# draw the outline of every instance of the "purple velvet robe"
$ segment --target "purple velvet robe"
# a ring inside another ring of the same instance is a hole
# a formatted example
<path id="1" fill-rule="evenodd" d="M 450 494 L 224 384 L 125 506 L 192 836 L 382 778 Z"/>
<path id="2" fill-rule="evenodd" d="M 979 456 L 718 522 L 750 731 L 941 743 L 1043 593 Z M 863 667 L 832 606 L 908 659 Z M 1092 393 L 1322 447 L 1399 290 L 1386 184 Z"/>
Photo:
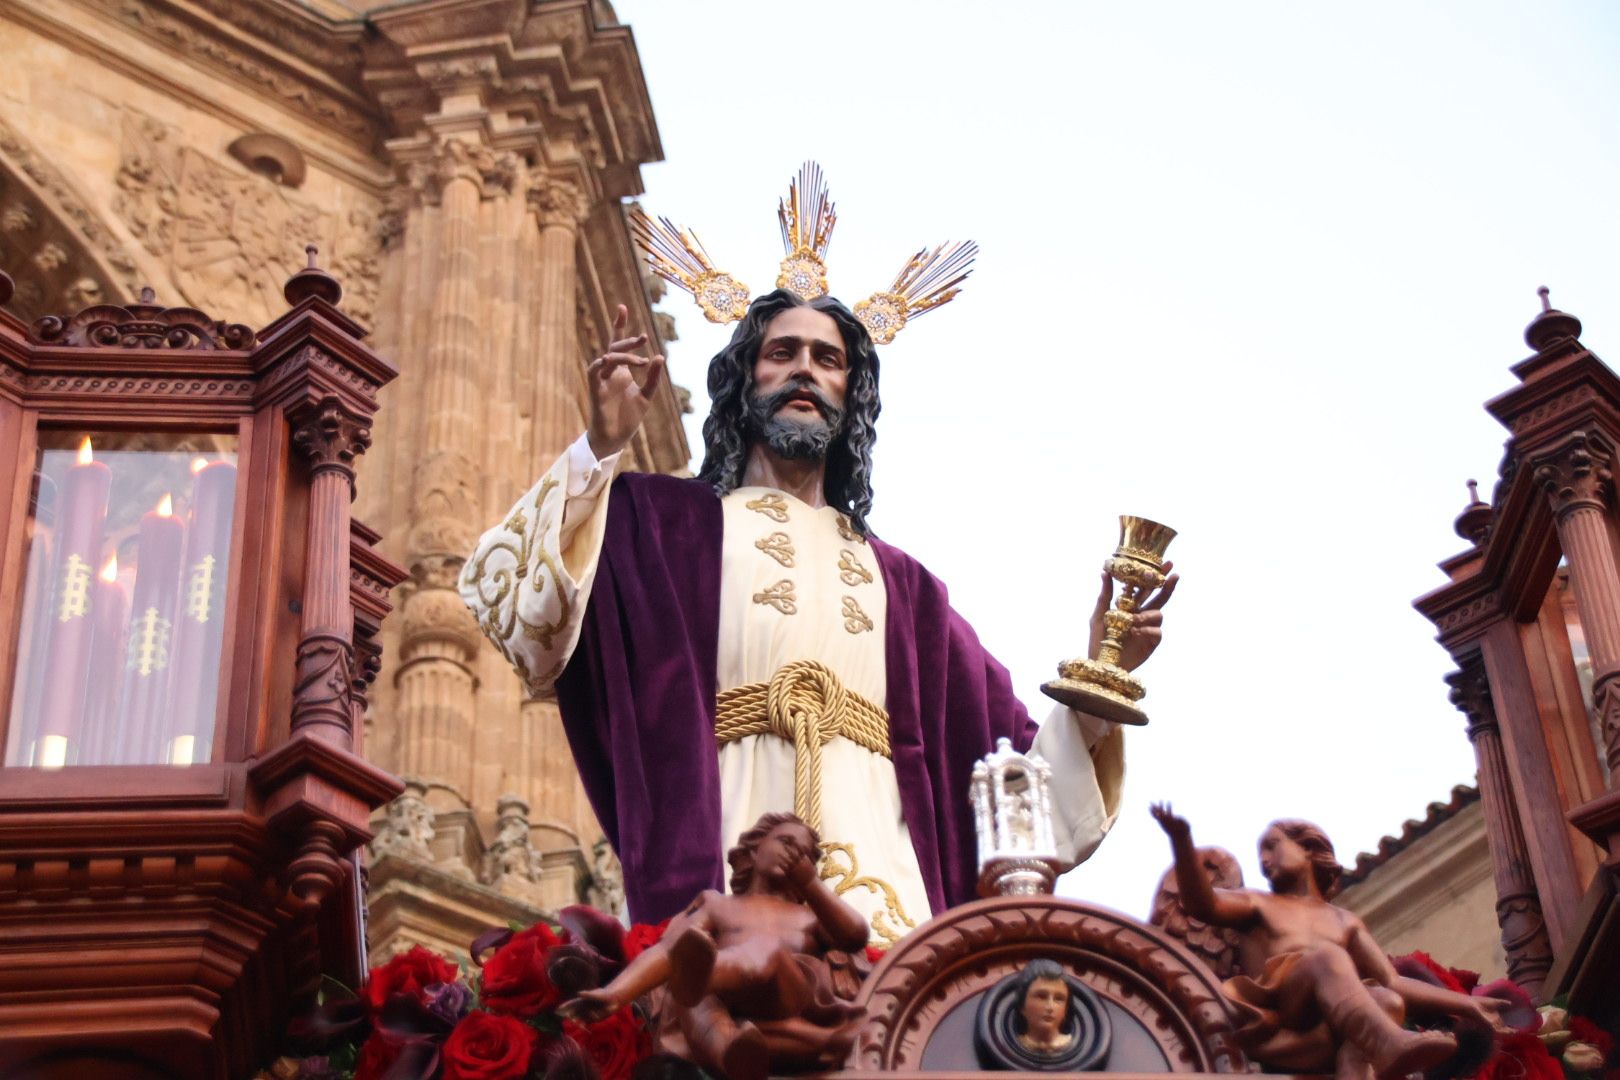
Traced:
<path id="1" fill-rule="evenodd" d="M 724 853 L 737 838 L 720 836 L 719 771 L 715 727 L 722 528 L 721 502 L 706 484 L 658 475 L 624 474 L 613 483 L 600 559 L 577 647 L 556 686 L 566 734 L 594 811 L 623 865 L 629 910 L 635 920 L 654 923 L 680 911 L 703 889 L 724 887 Z M 887 591 L 886 675 L 891 748 L 903 812 L 933 911 L 939 913 L 976 895 L 976 834 L 969 802 L 970 769 L 1004 736 L 1026 751 L 1037 728 L 1012 691 L 1007 671 L 983 649 L 969 625 L 950 608 L 945 586 L 917 562 L 888 544 L 871 541 Z"/>

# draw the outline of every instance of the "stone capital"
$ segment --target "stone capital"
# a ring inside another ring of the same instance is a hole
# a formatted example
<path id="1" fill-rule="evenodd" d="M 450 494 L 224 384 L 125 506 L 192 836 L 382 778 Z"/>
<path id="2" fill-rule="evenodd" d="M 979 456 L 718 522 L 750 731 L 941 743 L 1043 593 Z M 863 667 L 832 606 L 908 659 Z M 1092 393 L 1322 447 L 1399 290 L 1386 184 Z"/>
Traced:
<path id="1" fill-rule="evenodd" d="M 1550 450 L 1534 458 L 1531 463 L 1532 475 L 1549 497 L 1555 515 L 1561 520 L 1576 510 L 1584 508 L 1602 510 L 1606 508 L 1614 447 L 1602 433 L 1595 431 L 1580 431 L 1569 435 Z"/>
<path id="2" fill-rule="evenodd" d="M 289 418 L 292 423 L 292 446 L 308 459 L 315 474 L 330 471 L 341 472 L 353 485 L 355 460 L 371 446 L 370 419 L 354 416 L 334 397 L 327 397 L 290 411 Z"/>
<path id="3" fill-rule="evenodd" d="M 588 196 L 575 183 L 552 177 L 542 177 L 528 189 L 527 196 L 530 208 L 535 212 L 542 227 L 561 226 L 574 230 L 588 215 L 590 208 Z"/>
<path id="4" fill-rule="evenodd" d="M 441 142 L 426 157 L 410 162 L 406 168 L 406 179 L 410 188 L 426 205 L 439 205 L 445 190 L 455 180 L 466 180 L 475 185 L 482 200 L 512 194 L 523 167 L 517 155 L 508 151 L 498 151 L 486 145 L 453 136 Z"/>

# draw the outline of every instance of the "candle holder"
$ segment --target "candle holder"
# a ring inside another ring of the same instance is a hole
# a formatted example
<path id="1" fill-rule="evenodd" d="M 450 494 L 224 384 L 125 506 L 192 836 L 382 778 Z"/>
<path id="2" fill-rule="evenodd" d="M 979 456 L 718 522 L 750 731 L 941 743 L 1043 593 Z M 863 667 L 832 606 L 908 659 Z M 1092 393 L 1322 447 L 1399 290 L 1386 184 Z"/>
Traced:
<path id="1" fill-rule="evenodd" d="M 1104 567 L 1109 575 L 1123 586 L 1111 608 L 1105 613 L 1104 636 L 1096 659 L 1079 658 L 1062 662 L 1058 668 L 1059 677 L 1042 685 L 1043 693 L 1067 706 L 1111 722 L 1140 726 L 1149 720 L 1136 703 L 1146 694 L 1142 683 L 1118 664 L 1124 641 L 1144 597 L 1165 583 L 1164 554 L 1177 531 L 1145 518 L 1120 515 L 1120 543 Z"/>

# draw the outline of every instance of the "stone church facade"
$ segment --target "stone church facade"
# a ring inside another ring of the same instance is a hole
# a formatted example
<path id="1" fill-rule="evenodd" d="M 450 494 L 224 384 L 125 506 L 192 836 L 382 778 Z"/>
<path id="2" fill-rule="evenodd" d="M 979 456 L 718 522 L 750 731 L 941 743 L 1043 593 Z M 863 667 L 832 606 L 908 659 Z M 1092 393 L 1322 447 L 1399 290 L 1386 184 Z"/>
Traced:
<path id="1" fill-rule="evenodd" d="M 583 427 L 584 366 L 605 338 L 618 303 L 663 346 L 674 334 L 628 238 L 623 206 L 642 191 L 640 168 L 663 154 L 634 39 L 605 0 L 429 0 L 368 5 L 359 0 L 13 0 L 0 8 L 0 261 L 21 284 L 10 310 L 23 319 L 133 298 L 148 285 L 163 304 L 194 306 L 231 321 L 260 326 L 282 310 L 281 283 L 304 262 L 307 242 L 347 290 L 342 308 L 371 331 L 371 345 L 399 366 L 401 377 L 384 391 L 372 449 L 363 459 L 355 515 L 384 534 L 378 549 L 410 572 L 383 630 L 383 659 L 365 732 L 365 754 L 407 780 L 407 793 L 376 819 L 369 864 L 372 959 L 418 944 L 458 954 L 478 931 L 587 899 L 607 908 L 623 904 L 616 866 L 579 787 L 553 702 L 531 695 L 483 638 L 453 586 L 479 531 L 508 508 Z M 666 381 L 628 456 L 628 468 L 682 473 L 690 458 L 680 419 L 687 395 Z"/>

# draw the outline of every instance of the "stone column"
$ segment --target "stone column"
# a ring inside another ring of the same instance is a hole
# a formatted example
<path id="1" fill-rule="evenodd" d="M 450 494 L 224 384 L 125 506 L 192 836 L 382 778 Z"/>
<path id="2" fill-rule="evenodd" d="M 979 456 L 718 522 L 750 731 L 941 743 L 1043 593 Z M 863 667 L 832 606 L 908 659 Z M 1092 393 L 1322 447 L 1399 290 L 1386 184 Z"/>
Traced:
<path id="1" fill-rule="evenodd" d="M 1549 496 L 1563 553 L 1568 561 L 1573 592 L 1592 662 L 1594 704 L 1601 726 L 1611 791 L 1620 787 L 1620 571 L 1610 517 L 1613 444 L 1599 431 L 1575 432 L 1532 462 L 1533 475 Z"/>
<path id="2" fill-rule="evenodd" d="M 1446 678 L 1451 687 L 1451 701 L 1468 717 L 1468 735 L 1475 748 L 1481 797 L 1497 895 L 1497 914 L 1510 978 L 1538 999 L 1554 958 L 1533 874 L 1531 860 L 1512 791 L 1500 732 L 1483 663 L 1476 662 Z"/>
<path id="3" fill-rule="evenodd" d="M 576 336 L 577 245 L 579 225 L 588 212 L 588 199 L 576 185 L 557 178 L 542 178 L 530 190 L 529 197 L 540 227 L 537 307 L 535 325 L 535 373 L 534 450 L 537 471 L 548 467 L 580 432 L 582 413 L 578 395 L 583 357 Z"/>
<path id="4" fill-rule="evenodd" d="M 576 309 L 578 228 L 588 211 L 588 199 L 577 185 L 554 177 L 542 177 L 531 187 L 528 198 L 539 227 L 539 237 L 532 366 L 534 397 L 531 452 L 536 474 L 550 465 L 582 431 L 583 413 L 577 396 L 584 356 L 576 332 Z M 559 750 L 567 745 L 554 695 L 547 693 L 524 700 L 520 718 L 524 776 L 519 788 L 527 792 L 537 820 L 561 824 L 575 832 L 586 849 L 600 833 L 569 755 Z"/>
<path id="5" fill-rule="evenodd" d="M 476 684 L 473 665 L 481 639 L 475 621 L 455 590 L 459 574 L 483 524 L 478 467 L 473 458 L 483 444 L 478 373 L 481 348 L 477 219 L 480 200 L 510 194 L 519 168 L 516 158 L 455 137 L 439 145 L 431 159 L 413 165 L 409 179 L 428 210 L 421 218 L 437 249 L 439 275 L 427 312 L 422 397 L 428 405 L 423 418 L 419 461 L 415 471 L 412 522 L 405 547 L 409 574 L 401 618 L 401 663 L 396 676 L 399 768 L 406 776 L 438 781 L 467 798 L 471 790 L 471 756 Z"/>

